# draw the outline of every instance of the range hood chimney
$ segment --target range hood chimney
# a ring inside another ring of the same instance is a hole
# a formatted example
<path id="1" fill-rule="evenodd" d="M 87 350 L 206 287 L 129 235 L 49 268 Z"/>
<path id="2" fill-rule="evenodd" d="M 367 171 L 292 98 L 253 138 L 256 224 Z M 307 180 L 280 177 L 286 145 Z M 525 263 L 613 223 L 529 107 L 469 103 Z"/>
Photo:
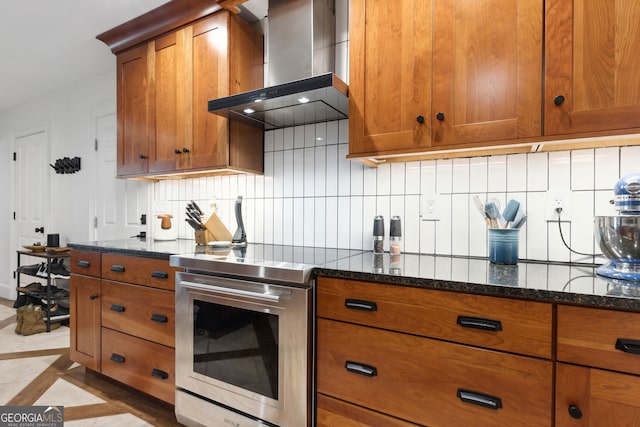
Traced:
<path id="1" fill-rule="evenodd" d="M 269 0 L 266 37 L 267 43 L 267 87 L 209 101 L 208 106 L 209 112 L 268 130 L 348 118 L 348 85 L 333 73 L 335 61 L 335 15 L 334 0 Z"/>

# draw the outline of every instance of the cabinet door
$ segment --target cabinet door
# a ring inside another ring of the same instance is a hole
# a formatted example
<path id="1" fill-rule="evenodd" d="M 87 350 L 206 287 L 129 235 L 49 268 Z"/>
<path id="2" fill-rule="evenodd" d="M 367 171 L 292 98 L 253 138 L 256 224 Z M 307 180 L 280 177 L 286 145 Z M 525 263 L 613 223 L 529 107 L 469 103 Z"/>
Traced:
<path id="1" fill-rule="evenodd" d="M 626 129 L 640 127 L 640 81 L 638 77 L 640 42 L 640 3 L 635 0 L 577 0 L 573 1 L 559 0 L 546 0 L 546 24 L 545 97 L 544 102 L 545 124 L 545 135 L 551 135 Z"/>
<path id="2" fill-rule="evenodd" d="M 438 146 L 508 140 L 541 135 L 542 51 L 542 27 L 543 9 L 542 0 L 447 0 L 436 2 L 434 8 L 434 43 L 432 120 L 432 146 Z"/>
<path id="3" fill-rule="evenodd" d="M 148 44 L 125 51 L 117 56 L 117 163 L 117 176 L 137 175 L 147 173 L 148 169 L 148 140 L 149 128 L 148 103 L 149 93 Z"/>
<path id="4" fill-rule="evenodd" d="M 187 130 L 186 122 L 188 110 L 186 104 L 191 92 L 190 81 L 185 79 L 185 30 L 180 30 L 158 39 L 151 43 L 153 47 L 151 51 L 151 67 L 154 78 L 151 86 L 150 99 L 151 122 L 149 140 L 149 172 L 160 172 L 178 170 L 189 166 L 190 130 Z"/>
<path id="5" fill-rule="evenodd" d="M 635 426 L 640 425 L 640 403 L 638 399 L 640 392 L 640 378 L 636 376 L 606 371 L 597 369 L 558 363 L 556 374 L 556 426 L 577 426 L 594 427 L 615 425 L 620 426 Z"/>
<path id="6" fill-rule="evenodd" d="M 229 95 L 228 40 L 227 21 L 228 15 L 224 13 L 218 13 L 189 27 L 189 55 L 192 61 L 190 78 L 193 83 L 192 108 L 192 121 L 193 137 L 191 153 L 191 165 L 193 169 L 229 165 L 228 143 L 229 139 L 229 128 L 227 119 L 208 112 L 207 106 L 209 100 Z"/>
<path id="7" fill-rule="evenodd" d="M 100 371 L 101 344 L 100 325 L 101 313 L 101 304 L 100 300 L 101 290 L 101 279 L 72 274 L 70 278 L 70 359 L 96 371 Z"/>
<path id="8" fill-rule="evenodd" d="M 375 0 L 367 1 L 351 0 L 349 5 L 350 55 L 349 108 L 349 154 L 353 156 L 418 151 L 429 145 L 430 134 L 431 74 L 432 53 L 431 48 L 431 0 L 403 0 L 399 1 Z"/>

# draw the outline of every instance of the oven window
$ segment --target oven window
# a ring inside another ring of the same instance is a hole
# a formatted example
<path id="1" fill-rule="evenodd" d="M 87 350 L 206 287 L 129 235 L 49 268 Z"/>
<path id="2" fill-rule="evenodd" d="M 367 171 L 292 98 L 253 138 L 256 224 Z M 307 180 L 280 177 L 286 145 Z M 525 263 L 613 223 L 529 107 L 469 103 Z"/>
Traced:
<path id="1" fill-rule="evenodd" d="M 194 300 L 194 328 L 193 333 L 194 351 L 193 370 L 198 373 L 242 388 L 276 400 L 278 396 L 278 343 L 279 332 L 277 315 L 198 300 Z"/>

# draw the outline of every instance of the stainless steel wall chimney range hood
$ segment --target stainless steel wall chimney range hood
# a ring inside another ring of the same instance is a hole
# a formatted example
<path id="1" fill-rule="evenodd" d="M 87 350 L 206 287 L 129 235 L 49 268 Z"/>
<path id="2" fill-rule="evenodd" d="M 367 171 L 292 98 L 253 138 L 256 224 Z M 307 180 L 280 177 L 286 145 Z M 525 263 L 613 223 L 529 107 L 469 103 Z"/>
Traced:
<path id="1" fill-rule="evenodd" d="M 268 87 L 208 101 L 208 111 L 235 120 L 268 130 L 348 118 L 348 85 L 333 73 L 335 60 L 335 19 L 334 0 L 269 0 L 266 34 L 267 51 Z"/>

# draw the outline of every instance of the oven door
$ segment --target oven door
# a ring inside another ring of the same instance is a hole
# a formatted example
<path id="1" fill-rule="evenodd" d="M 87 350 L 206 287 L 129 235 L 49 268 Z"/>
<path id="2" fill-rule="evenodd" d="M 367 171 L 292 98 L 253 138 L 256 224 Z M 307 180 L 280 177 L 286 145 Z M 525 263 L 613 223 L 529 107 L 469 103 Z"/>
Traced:
<path id="1" fill-rule="evenodd" d="M 254 418 L 256 422 L 265 421 L 280 426 L 308 426 L 311 413 L 311 352 L 310 289 L 301 288 L 189 273 L 178 273 L 176 295 L 176 385 L 178 389 L 176 397 L 176 413 L 180 418 L 191 414 L 184 414 L 180 402 L 187 401 L 193 402 L 203 398 L 202 412 L 209 424 L 218 416 L 222 425 L 254 425 L 238 416 L 238 422 L 231 418 L 236 411 Z"/>

